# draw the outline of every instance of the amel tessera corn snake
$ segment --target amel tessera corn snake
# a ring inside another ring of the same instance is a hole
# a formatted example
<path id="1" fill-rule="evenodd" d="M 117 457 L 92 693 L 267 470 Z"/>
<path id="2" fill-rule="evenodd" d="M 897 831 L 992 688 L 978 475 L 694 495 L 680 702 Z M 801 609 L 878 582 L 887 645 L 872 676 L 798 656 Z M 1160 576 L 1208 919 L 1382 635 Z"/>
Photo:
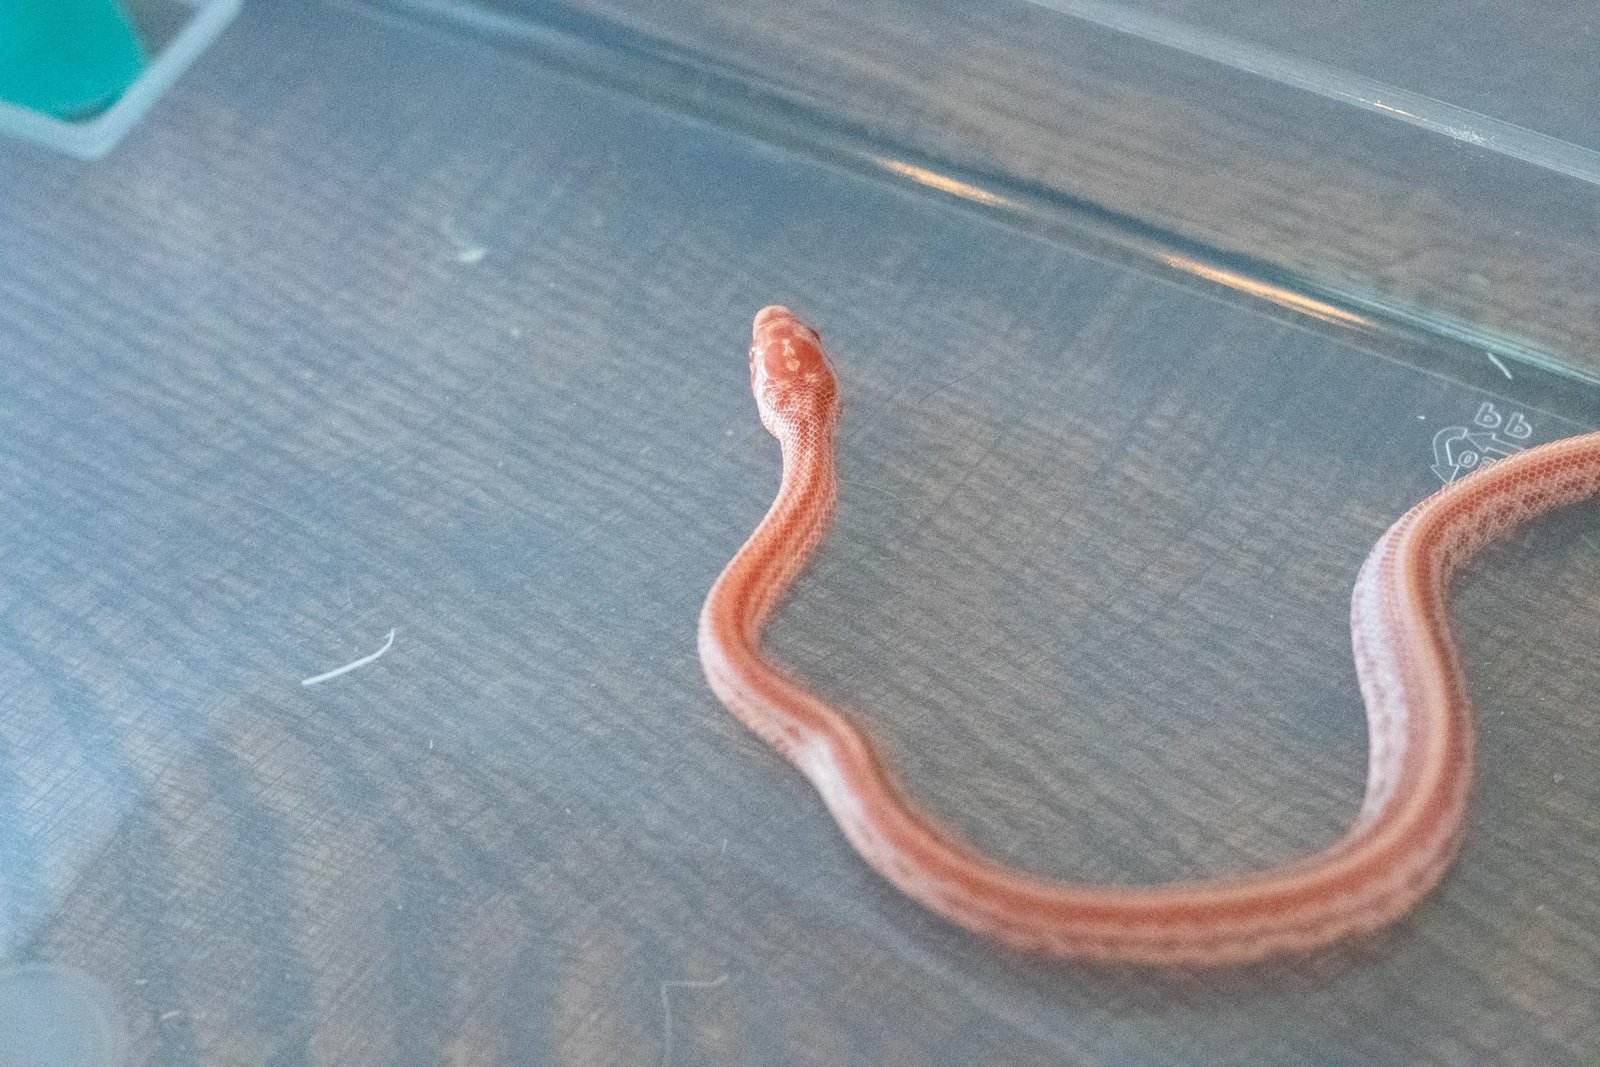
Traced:
<path id="1" fill-rule="evenodd" d="M 755 318 L 749 368 L 760 417 L 781 446 L 784 473 L 775 503 L 713 585 L 699 619 L 698 650 L 711 688 L 728 709 L 808 776 L 857 853 L 900 890 L 948 920 L 1012 946 L 1058 956 L 1177 965 L 1220 965 L 1318 946 L 1389 923 L 1407 912 L 1440 881 L 1462 838 L 1472 771 L 1473 732 L 1464 684 L 1446 618 L 1446 585 L 1453 571 L 1486 544 L 1529 518 L 1600 492 L 1600 432 L 1559 441 L 1506 458 L 1440 490 L 1401 518 L 1375 545 L 1355 581 L 1351 612 L 1353 651 L 1369 725 L 1369 767 L 1364 803 L 1344 837 L 1314 855 L 1278 868 L 1242 876 L 1143 886 L 1080 884 L 1033 876 L 989 859 L 912 805 L 859 725 L 764 659 L 759 637 L 771 611 L 826 533 L 836 496 L 833 436 L 839 413 L 838 387 L 817 335 L 784 307 L 767 307 Z"/>

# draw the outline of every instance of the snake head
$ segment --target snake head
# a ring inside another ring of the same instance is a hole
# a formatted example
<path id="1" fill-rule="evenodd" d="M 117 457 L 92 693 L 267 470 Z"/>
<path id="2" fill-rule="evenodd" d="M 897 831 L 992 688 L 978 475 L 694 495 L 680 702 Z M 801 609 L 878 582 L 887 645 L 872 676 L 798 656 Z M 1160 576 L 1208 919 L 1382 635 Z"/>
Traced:
<path id="1" fill-rule="evenodd" d="M 751 383 L 763 424 L 777 437 L 801 419 L 833 418 L 837 413 L 838 399 L 836 380 L 821 345 L 820 334 L 804 324 L 789 308 L 773 305 L 763 309 L 755 316 L 750 354 Z"/>

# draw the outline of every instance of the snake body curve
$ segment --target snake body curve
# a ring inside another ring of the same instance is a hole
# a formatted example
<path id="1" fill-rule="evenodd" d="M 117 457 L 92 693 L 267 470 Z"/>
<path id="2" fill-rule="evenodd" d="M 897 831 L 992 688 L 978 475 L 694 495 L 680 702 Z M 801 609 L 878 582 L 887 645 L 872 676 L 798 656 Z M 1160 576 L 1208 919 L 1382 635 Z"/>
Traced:
<path id="1" fill-rule="evenodd" d="M 1473 766 L 1473 728 L 1461 670 L 1446 619 L 1446 586 L 1453 571 L 1485 545 L 1535 515 L 1600 493 L 1600 432 L 1557 441 L 1496 462 L 1438 491 L 1395 523 L 1373 548 L 1355 582 L 1351 611 L 1352 648 L 1369 724 L 1369 774 L 1361 812 L 1343 837 L 1321 851 L 1279 868 L 1241 876 L 1143 886 L 1081 884 L 1036 877 L 989 859 L 913 805 L 858 724 L 767 661 L 760 648 L 762 626 L 825 534 L 836 498 L 833 436 L 839 413 L 838 387 L 817 335 L 784 307 L 768 307 L 756 316 L 749 365 L 760 417 L 782 446 L 783 474 L 776 502 L 714 583 L 700 616 L 697 646 L 707 679 L 721 702 L 810 779 L 854 849 L 887 880 L 938 915 L 1011 946 L 1058 956 L 1173 965 L 1220 965 L 1316 947 L 1385 925 L 1406 913 L 1438 883 L 1457 852 L 1464 828 Z"/>

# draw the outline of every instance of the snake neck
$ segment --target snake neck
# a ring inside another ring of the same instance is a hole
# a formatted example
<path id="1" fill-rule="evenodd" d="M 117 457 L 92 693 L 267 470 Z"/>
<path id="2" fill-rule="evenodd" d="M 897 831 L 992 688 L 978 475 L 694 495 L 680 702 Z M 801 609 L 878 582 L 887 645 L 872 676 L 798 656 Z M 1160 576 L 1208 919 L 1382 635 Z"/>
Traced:
<path id="1" fill-rule="evenodd" d="M 780 422 L 778 435 L 783 461 L 780 487 L 769 510 L 722 574 L 708 597 L 701 621 L 702 639 L 710 639 L 731 653 L 736 643 L 739 652 L 755 655 L 763 628 L 776 603 L 812 555 L 829 527 L 838 491 L 833 456 L 833 420 L 810 419 Z"/>

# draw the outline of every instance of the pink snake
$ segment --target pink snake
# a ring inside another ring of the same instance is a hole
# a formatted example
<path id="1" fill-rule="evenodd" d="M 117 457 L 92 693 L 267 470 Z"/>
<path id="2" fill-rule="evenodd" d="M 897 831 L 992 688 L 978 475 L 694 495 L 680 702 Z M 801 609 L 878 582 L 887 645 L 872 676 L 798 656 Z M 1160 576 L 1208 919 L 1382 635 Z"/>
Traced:
<path id="1" fill-rule="evenodd" d="M 1439 882 L 1458 850 L 1466 819 L 1474 743 L 1469 703 L 1446 617 L 1446 587 L 1451 574 L 1479 549 L 1529 518 L 1600 493 L 1600 432 L 1524 450 L 1443 488 L 1403 516 L 1375 545 L 1356 579 L 1350 612 L 1354 657 L 1369 724 L 1369 766 L 1364 805 L 1344 837 L 1317 853 L 1282 867 L 1249 875 L 1148 886 L 1077 884 L 1037 877 L 993 862 L 910 803 L 859 725 L 765 660 L 759 645 L 763 624 L 827 531 L 837 493 L 833 437 L 839 413 L 838 387 L 817 335 L 784 307 L 767 307 L 755 318 L 749 366 L 760 418 L 782 447 L 783 475 L 776 502 L 714 583 L 699 619 L 698 650 L 710 686 L 728 709 L 808 776 L 857 853 L 900 890 L 948 920 L 1014 947 L 1059 956 L 1172 965 L 1220 965 L 1313 948 L 1383 926 L 1405 914 Z"/>

